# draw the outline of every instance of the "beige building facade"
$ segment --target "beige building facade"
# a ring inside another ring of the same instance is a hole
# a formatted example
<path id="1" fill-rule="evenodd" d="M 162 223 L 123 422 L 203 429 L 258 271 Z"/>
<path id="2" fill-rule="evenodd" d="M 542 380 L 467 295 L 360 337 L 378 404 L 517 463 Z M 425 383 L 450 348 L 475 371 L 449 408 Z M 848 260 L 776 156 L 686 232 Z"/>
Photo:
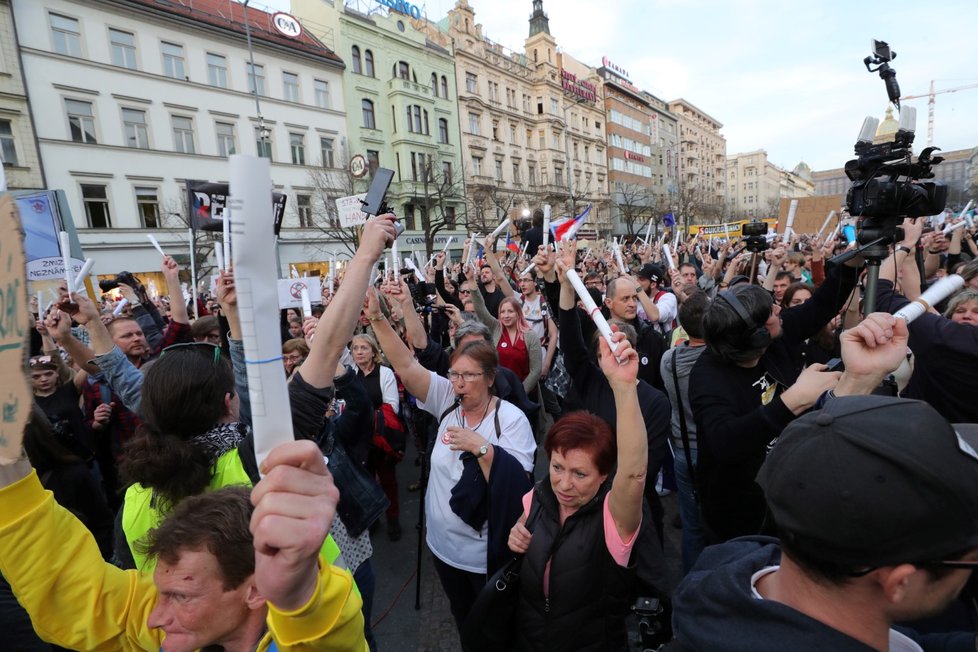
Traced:
<path id="1" fill-rule="evenodd" d="M 0 150 L 7 187 L 11 190 L 30 189 L 40 189 L 46 185 L 38 152 L 36 135 L 31 118 L 18 49 L 10 0 L 0 0 L 0 75 Z"/>
<path id="2" fill-rule="evenodd" d="M 766 150 L 759 149 L 751 152 L 735 154 L 727 157 L 727 215 L 736 219 L 777 217 L 780 199 L 815 196 L 815 184 L 807 165 L 802 162 L 791 172 L 769 162 Z"/>
<path id="3" fill-rule="evenodd" d="M 680 148 L 678 201 L 681 211 L 695 211 L 697 219 L 719 218 L 725 206 L 726 185 L 726 141 L 720 130 L 723 124 L 685 99 L 668 101 L 668 109 L 678 119 Z M 690 217 L 677 215 L 677 220 Z"/>
<path id="4" fill-rule="evenodd" d="M 458 0 L 445 19 L 422 27 L 430 40 L 445 46 L 454 45 L 464 174 L 468 201 L 467 218 L 474 230 L 496 224 L 504 213 L 515 219 L 546 203 L 552 204 L 554 218 L 581 210 L 589 203 L 593 205 L 589 221 L 590 231 L 610 231 L 603 97 L 596 71 L 559 50 L 540 0 L 534 0 L 528 37 L 521 52 L 511 51 L 486 37 L 477 21 L 475 8 L 466 0 Z"/>

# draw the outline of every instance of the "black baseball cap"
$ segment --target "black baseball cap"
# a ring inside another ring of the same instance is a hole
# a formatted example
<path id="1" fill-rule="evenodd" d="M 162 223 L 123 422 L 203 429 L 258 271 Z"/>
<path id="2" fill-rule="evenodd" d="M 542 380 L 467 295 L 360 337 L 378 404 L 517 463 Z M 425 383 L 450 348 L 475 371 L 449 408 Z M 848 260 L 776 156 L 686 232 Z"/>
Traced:
<path id="1" fill-rule="evenodd" d="M 952 425 L 927 403 L 884 396 L 856 396 L 831 399 L 821 411 L 809 413 L 791 423 L 778 439 L 756 477 L 780 531 L 793 548 L 819 559 L 858 568 L 940 560 L 978 545 L 978 425 Z"/>
<path id="2" fill-rule="evenodd" d="M 651 281 L 657 284 L 665 275 L 664 269 L 659 265 L 652 263 L 646 263 L 637 271 L 637 276 Z"/>

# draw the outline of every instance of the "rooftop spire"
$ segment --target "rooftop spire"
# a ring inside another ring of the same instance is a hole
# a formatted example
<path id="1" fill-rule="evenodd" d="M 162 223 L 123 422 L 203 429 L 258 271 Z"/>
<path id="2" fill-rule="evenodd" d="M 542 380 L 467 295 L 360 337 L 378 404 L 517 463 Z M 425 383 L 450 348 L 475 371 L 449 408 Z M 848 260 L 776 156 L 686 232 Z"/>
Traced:
<path id="1" fill-rule="evenodd" d="M 533 12 L 531 15 L 529 23 L 529 36 L 531 37 L 539 33 L 543 33 L 550 34 L 549 27 L 549 20 L 543 9 L 543 0 L 533 0 Z"/>

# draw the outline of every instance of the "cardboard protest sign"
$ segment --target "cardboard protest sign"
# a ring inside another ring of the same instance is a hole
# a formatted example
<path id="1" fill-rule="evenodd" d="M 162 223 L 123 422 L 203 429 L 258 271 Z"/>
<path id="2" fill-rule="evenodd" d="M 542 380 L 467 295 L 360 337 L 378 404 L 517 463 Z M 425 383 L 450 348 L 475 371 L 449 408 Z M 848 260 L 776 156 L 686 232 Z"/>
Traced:
<path id="1" fill-rule="evenodd" d="M 820 196 L 795 198 L 798 203 L 794 222 L 792 227 L 794 232 L 798 234 L 816 233 L 824 222 L 826 217 L 831 210 L 839 211 L 844 202 L 844 197 L 840 195 L 824 195 Z M 779 211 L 779 216 L 777 232 L 783 235 L 786 227 L 788 213 L 792 199 L 786 198 L 780 200 Z"/>
<path id="2" fill-rule="evenodd" d="M 16 206 L 10 194 L 0 195 L 0 371 L 0 459 L 0 465 L 8 464 L 21 457 L 23 430 L 31 412 L 32 394 L 24 371 L 28 338 L 28 303 L 26 281 L 26 264 L 23 246 L 23 236 Z"/>
<path id="3" fill-rule="evenodd" d="M 361 226 L 366 222 L 368 218 L 367 214 L 362 211 L 362 200 L 366 197 L 366 193 L 335 199 L 339 223 L 342 227 L 347 228 Z"/>

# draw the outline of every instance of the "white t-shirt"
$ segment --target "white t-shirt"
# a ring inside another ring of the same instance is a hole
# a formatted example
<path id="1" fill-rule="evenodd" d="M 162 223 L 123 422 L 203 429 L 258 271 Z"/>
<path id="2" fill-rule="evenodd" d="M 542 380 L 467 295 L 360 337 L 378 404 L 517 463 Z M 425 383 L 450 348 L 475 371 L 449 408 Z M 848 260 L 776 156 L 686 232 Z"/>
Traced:
<path id="1" fill-rule="evenodd" d="M 546 330 L 543 317 L 542 302 L 542 296 L 538 293 L 534 301 L 529 299 L 524 296 L 520 297 L 524 317 L 526 318 L 532 329 L 538 336 L 542 343 L 546 334 Z"/>
<path id="2" fill-rule="evenodd" d="M 915 642 L 896 630 L 889 629 L 889 652 L 923 652 L 922 648 Z M 753 574 L 751 578 L 751 588 L 752 594 L 755 599 L 761 600 L 765 599 L 758 591 L 756 587 L 757 582 L 763 577 L 778 570 L 781 567 L 776 565 L 763 568 Z"/>
<path id="3" fill-rule="evenodd" d="M 425 499 L 427 543 L 434 555 L 450 566 L 472 573 L 485 574 L 487 569 L 487 553 L 488 523 L 478 533 L 454 513 L 450 507 L 451 491 L 463 474 L 462 451 L 453 451 L 441 440 L 447 426 L 465 425 L 460 408 L 456 408 L 439 423 L 431 458 L 431 468 Z M 520 463 L 527 472 L 531 472 L 536 445 L 529 422 L 522 411 L 506 401 L 498 400 L 500 433 L 497 439 L 493 411 L 489 412 L 475 431 L 493 445 L 504 449 Z M 438 419 L 455 401 L 456 397 L 451 381 L 432 372 L 428 395 L 418 406 Z"/>

